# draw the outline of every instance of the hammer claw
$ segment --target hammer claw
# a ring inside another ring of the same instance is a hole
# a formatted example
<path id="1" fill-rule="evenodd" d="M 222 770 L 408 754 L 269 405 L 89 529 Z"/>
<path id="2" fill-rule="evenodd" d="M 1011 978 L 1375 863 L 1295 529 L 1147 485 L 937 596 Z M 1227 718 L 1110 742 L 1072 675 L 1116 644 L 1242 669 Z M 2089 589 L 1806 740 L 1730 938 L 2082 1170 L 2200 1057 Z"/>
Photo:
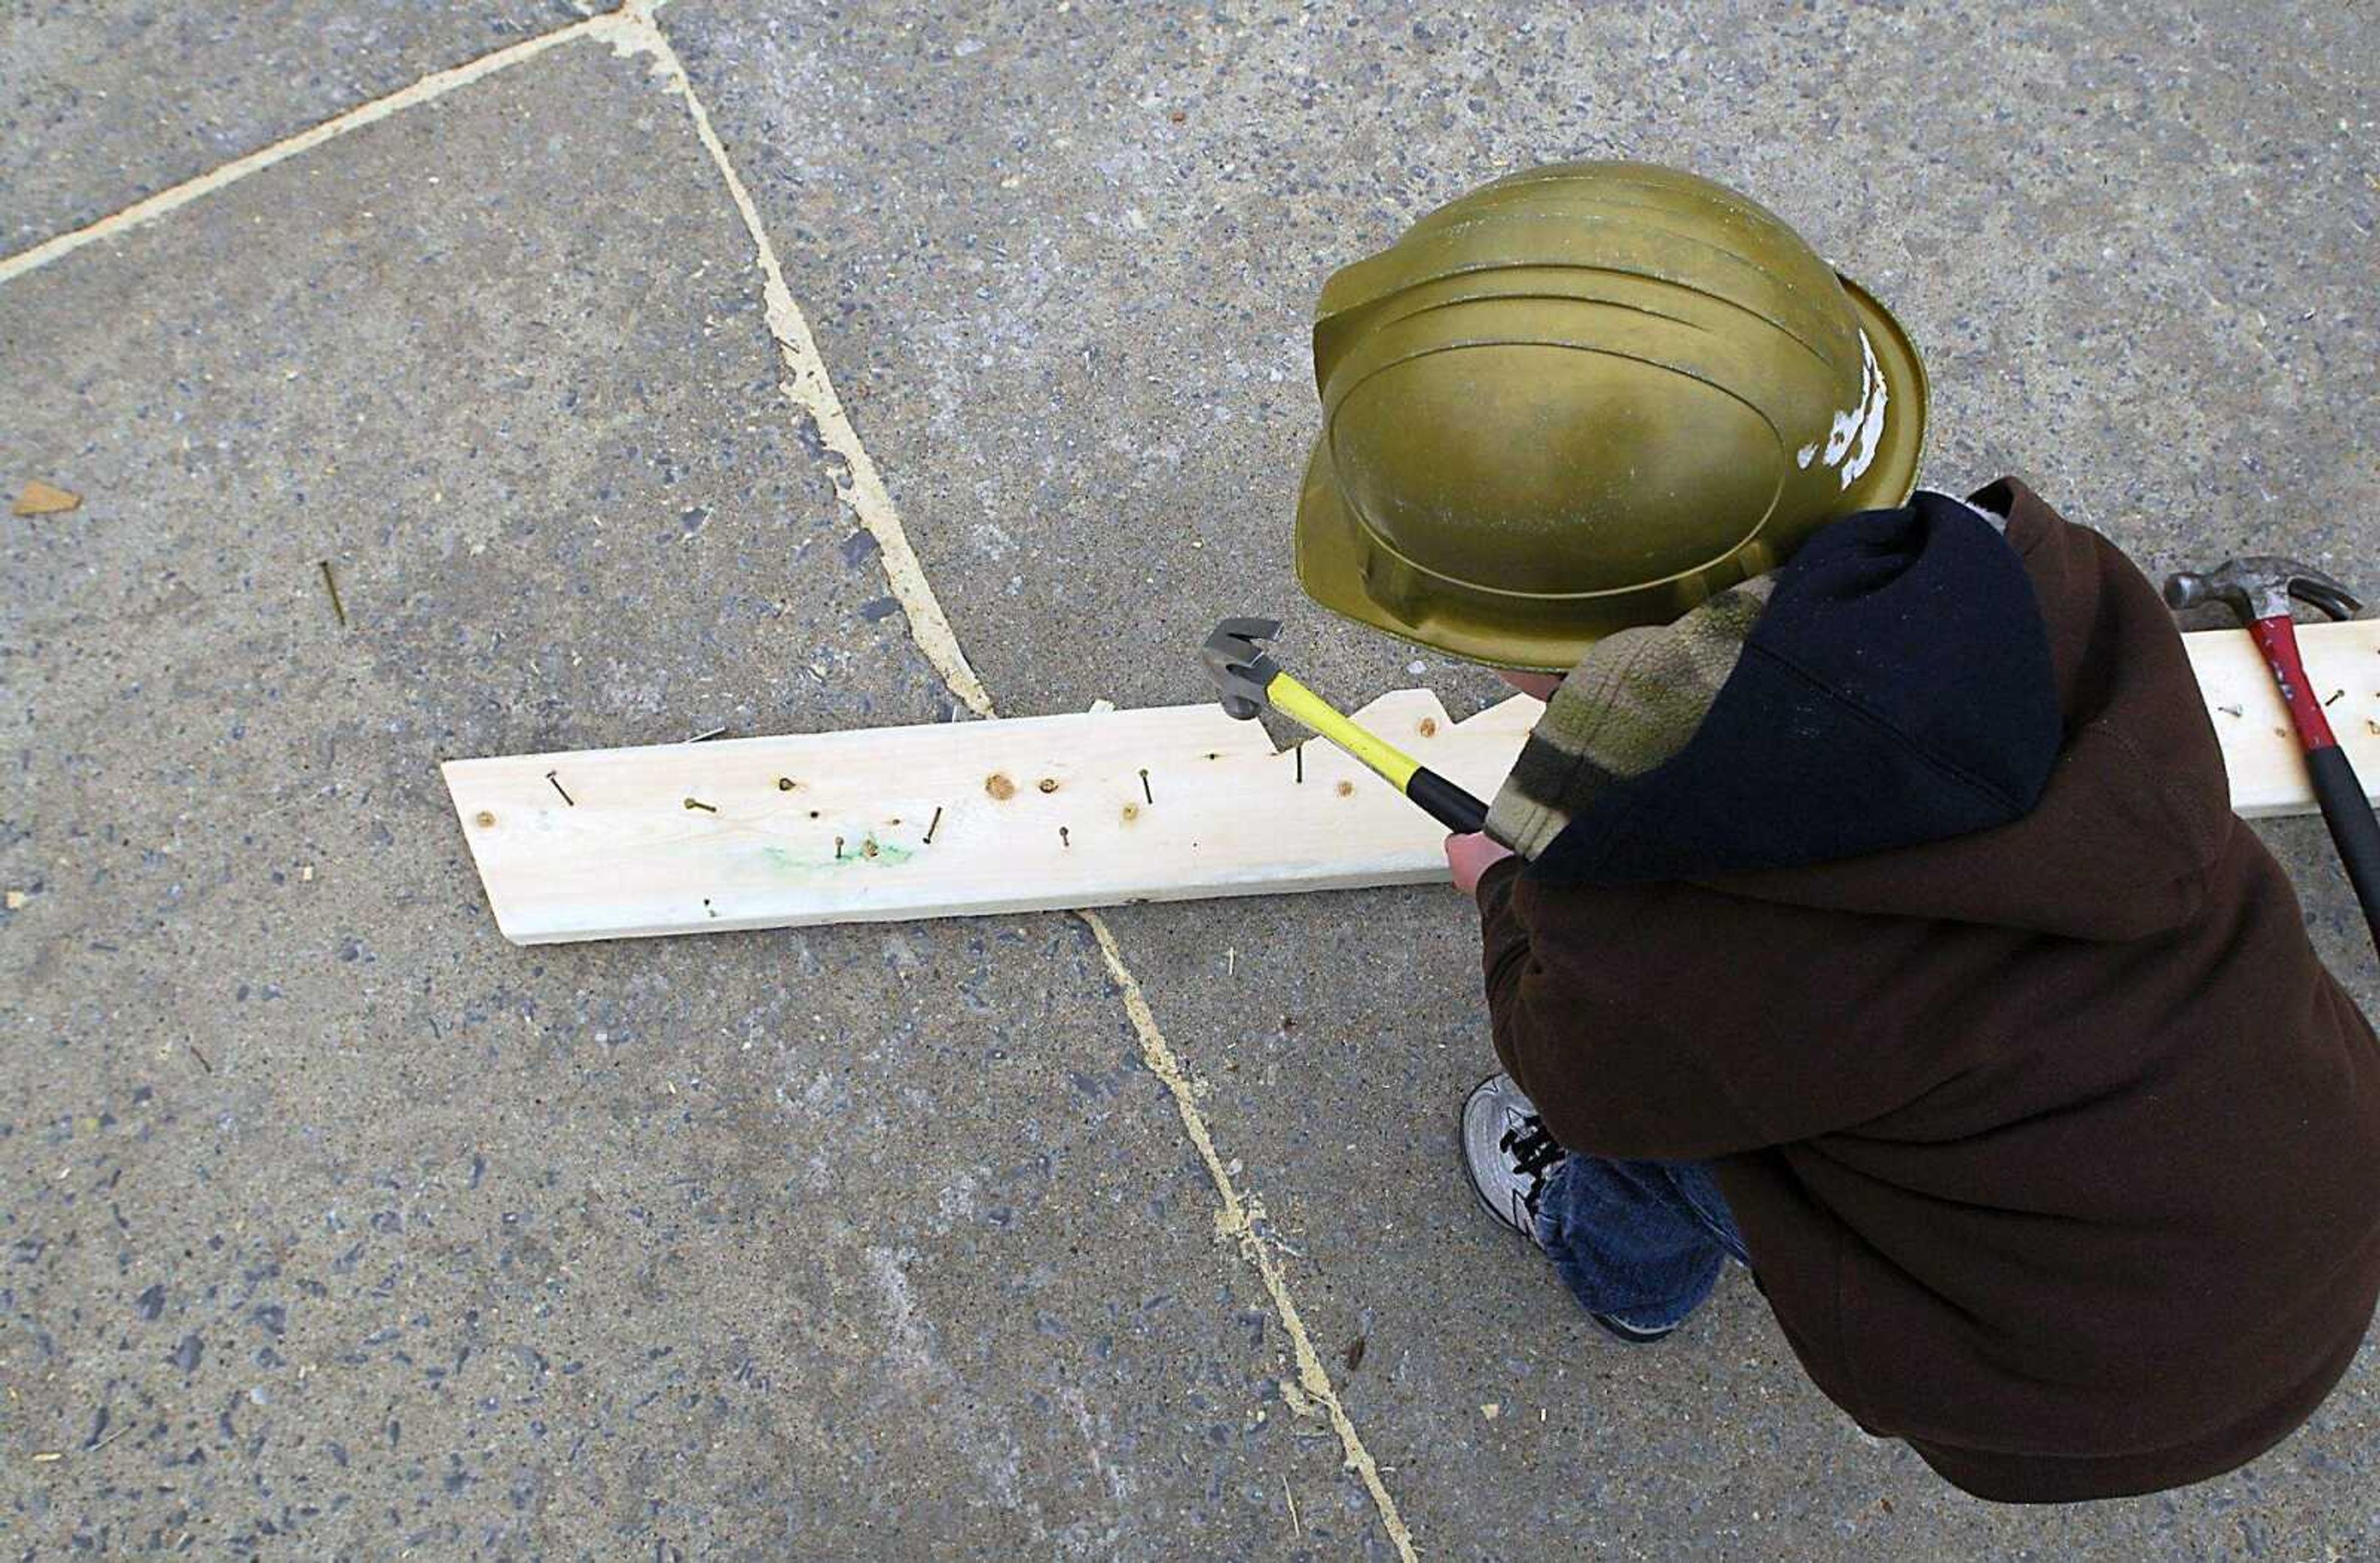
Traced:
<path id="1" fill-rule="evenodd" d="M 2293 559 L 2277 556 L 2250 556 L 2232 559 L 2204 573 L 2179 573 L 2167 578 L 2165 599 L 2176 610 L 2218 602 L 2231 608 L 2243 624 L 2286 614 L 2291 599 L 2305 602 L 2333 619 L 2347 619 L 2360 612 L 2361 602 L 2344 584 L 2324 571 Z"/>
<path id="2" fill-rule="evenodd" d="M 1228 618 L 1220 622 L 1209 638 L 1210 647 L 1226 639 L 1254 642 L 1269 640 L 1277 636 L 1281 626 L 1280 621 L 1261 617 L 1243 616 Z"/>
<path id="3" fill-rule="evenodd" d="M 2345 585 L 2327 574 L 2313 567 L 2301 565 L 2289 584 L 2292 596 L 2313 606 L 2331 618 L 2342 620 L 2350 618 L 2361 611 L 2361 601 Z"/>
<path id="4" fill-rule="evenodd" d="M 1279 634 L 1280 621 L 1255 617 L 1235 617 L 1220 622 L 1199 650 L 1201 662 L 1216 685 L 1225 714 L 1239 720 L 1254 719 L 1268 704 L 1267 687 L 1279 670 L 1262 644 Z"/>

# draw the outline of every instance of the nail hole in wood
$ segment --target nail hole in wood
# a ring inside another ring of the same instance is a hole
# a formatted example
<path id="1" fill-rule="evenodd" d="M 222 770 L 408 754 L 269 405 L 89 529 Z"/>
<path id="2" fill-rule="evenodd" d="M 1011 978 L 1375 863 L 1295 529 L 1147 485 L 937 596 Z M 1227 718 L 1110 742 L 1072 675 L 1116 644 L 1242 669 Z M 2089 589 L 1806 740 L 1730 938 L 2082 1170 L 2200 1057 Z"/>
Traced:
<path id="1" fill-rule="evenodd" d="M 1004 801 L 1014 796 L 1015 790 L 1014 783 L 1002 773 L 995 772 L 987 778 L 983 787 L 986 793 L 995 800 Z"/>
<path id="2" fill-rule="evenodd" d="M 1060 785 L 1059 782 L 1055 778 L 1044 777 L 1038 783 L 1038 790 L 1045 794 L 1052 794 L 1058 790 Z"/>
<path id="3" fill-rule="evenodd" d="M 789 777 L 779 777 L 776 783 L 779 791 L 785 792 L 794 791 L 796 785 L 794 780 Z"/>
<path id="4" fill-rule="evenodd" d="M 1342 797 L 1354 795 L 1354 788 L 1351 781 L 1342 780 L 1337 784 L 1336 791 L 1338 794 Z"/>
<path id="5" fill-rule="evenodd" d="M 491 811 L 481 810 L 475 817 L 475 824 L 481 828 L 492 828 L 496 822 L 494 815 Z"/>

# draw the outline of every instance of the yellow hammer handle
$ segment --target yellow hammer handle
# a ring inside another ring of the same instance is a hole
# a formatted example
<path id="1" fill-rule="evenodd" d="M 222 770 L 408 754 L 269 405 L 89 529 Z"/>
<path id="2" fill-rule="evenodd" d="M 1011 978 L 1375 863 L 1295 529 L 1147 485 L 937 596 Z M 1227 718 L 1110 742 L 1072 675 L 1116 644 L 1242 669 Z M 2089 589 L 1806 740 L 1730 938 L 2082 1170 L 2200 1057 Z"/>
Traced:
<path id="1" fill-rule="evenodd" d="M 1354 724 L 1290 674 L 1280 672 L 1266 686 L 1267 698 L 1273 708 L 1338 745 L 1403 793 L 1420 763 Z"/>

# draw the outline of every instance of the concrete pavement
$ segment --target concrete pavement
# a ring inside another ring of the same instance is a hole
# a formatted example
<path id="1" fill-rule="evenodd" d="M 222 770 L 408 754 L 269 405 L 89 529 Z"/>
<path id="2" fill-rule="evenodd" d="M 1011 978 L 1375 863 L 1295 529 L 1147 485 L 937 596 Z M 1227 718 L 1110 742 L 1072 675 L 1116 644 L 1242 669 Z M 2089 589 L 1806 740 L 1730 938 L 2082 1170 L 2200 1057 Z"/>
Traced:
<path id="1" fill-rule="evenodd" d="M 276 26 L 55 6 L 0 22 L 0 478 L 79 491 L 77 512 L 0 522 L 6 733 L 0 912 L 0 1483 L 12 1555 L 543 1557 L 1109 1557 L 1916 1558 L 2351 1557 L 2380 1548 L 2367 1426 L 2380 1396 L 2369 1351 L 2312 1426 L 2245 1472 L 2181 1494 L 2061 1511 L 1970 1502 L 1816 1397 L 1746 1283 L 1657 1351 L 1606 1348 L 1524 1246 L 1479 1218 L 1451 1157 L 1453 1105 L 1488 1064 L 1468 909 L 1431 890 L 913 926 L 516 951 L 494 934 L 434 768 L 448 756 L 934 720 L 1200 697 L 1189 648 L 1220 612 L 1294 606 L 1285 522 L 1314 414 L 1302 321 L 1323 275 L 1469 182 L 1541 158 L 1623 154 L 1681 162 L 1757 194 L 1896 306 L 1930 357 L 1938 420 L 1928 479 L 1949 487 L 2013 468 L 2155 567 L 2255 544 L 2359 575 L 2374 533 L 2374 55 L 2352 12 L 2310 6 L 1424 8 L 975 7 L 949 16 L 697 0 L 589 19 L 568 6 L 319 3 Z M 1300 612 L 1300 665 L 1350 700 L 1416 677 L 1473 701 L 1484 680 Z M 2272 826 L 2325 955 L 2373 1008 L 2372 955 L 2316 823 Z"/>

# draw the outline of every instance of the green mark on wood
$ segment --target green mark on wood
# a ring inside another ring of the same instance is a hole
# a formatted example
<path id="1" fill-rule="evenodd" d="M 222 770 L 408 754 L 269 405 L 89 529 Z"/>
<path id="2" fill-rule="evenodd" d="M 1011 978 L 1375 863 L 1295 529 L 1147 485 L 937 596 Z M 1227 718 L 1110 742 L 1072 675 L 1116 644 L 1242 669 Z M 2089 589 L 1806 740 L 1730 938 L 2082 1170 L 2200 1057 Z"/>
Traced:
<path id="1" fill-rule="evenodd" d="M 813 853 L 799 853 L 778 845 L 759 848 L 759 854 L 771 867 L 787 872 L 801 872 L 820 869 L 850 870 L 900 864 L 916 855 L 917 849 L 875 838 L 865 838 L 857 846 L 846 841 L 840 858 L 823 847 Z"/>

